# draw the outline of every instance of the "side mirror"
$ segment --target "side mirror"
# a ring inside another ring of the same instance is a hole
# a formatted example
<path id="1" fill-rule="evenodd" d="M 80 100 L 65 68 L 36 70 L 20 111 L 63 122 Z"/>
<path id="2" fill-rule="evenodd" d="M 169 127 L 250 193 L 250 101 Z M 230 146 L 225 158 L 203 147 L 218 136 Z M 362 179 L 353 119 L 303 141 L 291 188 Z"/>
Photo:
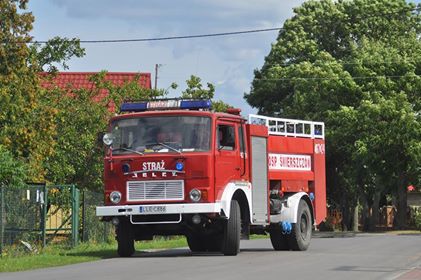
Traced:
<path id="1" fill-rule="evenodd" d="M 107 146 L 111 146 L 113 142 L 115 137 L 114 136 L 112 133 L 105 133 L 103 136 L 102 140 L 105 145 Z"/>

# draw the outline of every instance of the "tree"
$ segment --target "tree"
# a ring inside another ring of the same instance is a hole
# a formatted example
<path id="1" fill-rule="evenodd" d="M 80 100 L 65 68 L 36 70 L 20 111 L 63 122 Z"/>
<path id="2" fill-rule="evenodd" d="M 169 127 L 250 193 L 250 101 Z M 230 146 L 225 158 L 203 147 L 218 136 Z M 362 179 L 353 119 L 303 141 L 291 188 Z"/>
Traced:
<path id="1" fill-rule="evenodd" d="M 201 82 L 201 78 L 197 77 L 198 76 L 191 75 L 190 79 L 186 81 L 187 87 L 182 93 L 181 98 L 202 99 L 208 99 L 212 100 L 214 98 L 215 86 L 211 83 L 207 83 L 208 89 L 204 89 Z M 220 100 L 216 101 L 212 101 L 212 110 L 219 112 L 225 112 L 228 108 L 232 107 Z"/>
<path id="2" fill-rule="evenodd" d="M 50 71 L 56 71 L 56 64 L 66 68 L 66 63 L 72 56 L 81 57 L 84 53 L 84 49 L 80 47 L 78 40 L 55 37 L 42 46 L 38 44 L 29 45 L 32 38 L 29 33 L 32 29 L 34 18 L 32 14 L 26 11 L 28 0 L 7 0 L 0 2 L 0 129 L 0 145 L 4 145 L 4 148 L 11 152 L 15 160 L 25 164 L 27 171 L 27 180 L 43 182 L 46 178 L 46 171 L 43 167 L 55 151 L 57 134 L 56 118 L 59 114 L 59 107 L 50 92 L 40 88 L 40 77 L 39 73 L 45 66 Z"/>
<path id="3" fill-rule="evenodd" d="M 102 189 L 103 159 L 104 153 L 102 139 L 98 139 L 99 133 L 106 131 L 109 119 L 125 100 L 146 100 L 155 98 L 166 94 L 164 90 L 154 90 L 142 88 L 138 82 L 139 77 L 120 85 L 116 85 L 106 80 L 106 70 L 91 76 L 90 80 L 95 85 L 91 90 L 85 89 L 75 89 L 70 85 L 65 89 L 53 87 L 48 90 L 49 101 L 58 111 L 55 121 L 56 130 L 54 152 L 45 163 L 44 167 L 47 171 L 46 179 L 57 184 L 76 184 L 81 188 L 96 190 Z M 107 90 L 107 97 L 101 100 L 95 97 L 103 90 Z"/>
<path id="4" fill-rule="evenodd" d="M 55 129 L 51 121 L 56 113 L 54 108 L 47 107 L 40 102 L 38 93 L 40 89 L 36 63 L 30 60 L 30 51 L 27 45 L 31 39 L 29 34 L 34 19 L 31 13 L 25 12 L 27 0 L 9 0 L 0 2 L 0 120 L 0 144 L 12 153 L 15 159 L 27 164 L 29 180 L 38 181 L 43 180 L 44 172 L 40 163 L 51 154 L 52 135 Z"/>
<path id="5" fill-rule="evenodd" d="M 402 0 L 370 0 L 340 1 L 322 0 L 305 2 L 302 6 L 295 9 L 295 16 L 286 21 L 262 68 L 256 71 L 251 90 L 245 97 L 249 104 L 258 108 L 260 113 L 325 121 L 326 127 L 328 201 L 334 205 L 341 205 L 345 215 L 360 199 L 366 209 L 367 225 L 375 223 L 376 217 L 370 217 L 369 208 L 377 210 L 380 197 L 388 193 L 395 196 L 401 225 L 406 212 L 404 185 L 419 180 L 419 170 L 413 165 L 419 161 L 420 127 L 421 54 L 419 37 L 421 24 L 419 10 L 412 4 Z M 349 217 L 343 218 L 350 224 Z"/>
<path id="6" fill-rule="evenodd" d="M 16 160 L 10 152 L 4 147 L 0 145 L 0 187 L 6 186 L 9 187 L 20 187 L 24 186 L 26 177 L 26 170 L 24 165 L 20 161 Z"/>
<path id="7" fill-rule="evenodd" d="M 35 67 L 38 67 L 38 71 L 43 71 L 54 72 L 58 71 L 57 65 L 61 66 L 65 70 L 69 69 L 67 61 L 74 57 L 78 57 L 79 58 L 85 56 L 85 49 L 80 46 L 80 40 L 75 38 L 70 39 L 66 38 L 54 37 L 42 45 L 38 43 L 36 44 L 32 44 L 30 48 L 30 61 L 36 63 Z M 43 68 L 47 67 L 47 69 Z"/>
<path id="8" fill-rule="evenodd" d="M 203 99 L 213 99 L 215 90 L 214 84 L 208 83 L 207 84 L 208 89 L 204 89 L 202 84 L 201 82 L 201 78 L 197 77 L 198 76 L 191 75 L 189 80 L 186 80 L 187 87 L 182 93 L 182 98 Z"/>

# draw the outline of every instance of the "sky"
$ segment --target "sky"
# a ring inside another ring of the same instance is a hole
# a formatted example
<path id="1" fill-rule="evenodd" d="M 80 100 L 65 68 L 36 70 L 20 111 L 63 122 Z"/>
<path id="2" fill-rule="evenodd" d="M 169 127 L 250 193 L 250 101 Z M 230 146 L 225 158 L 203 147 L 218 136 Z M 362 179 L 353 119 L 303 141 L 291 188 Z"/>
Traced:
<path id="1" fill-rule="evenodd" d="M 35 17 L 34 29 L 31 34 L 35 40 L 47 40 L 56 36 L 71 38 L 77 37 L 82 40 L 98 40 L 148 38 L 216 33 L 282 27 L 285 20 L 293 15 L 293 7 L 299 6 L 304 0 L 181 0 L 175 1 L 161 0 L 31 0 L 28 7 Z M 70 61 L 68 71 L 77 72 L 106 70 L 112 72 L 150 72 L 154 80 L 155 64 L 160 64 L 158 75 L 158 88 L 168 89 L 173 81 L 179 85 L 178 89 L 170 91 L 170 96 L 178 96 L 186 87 L 185 81 L 192 75 L 200 76 L 205 86 L 208 81 L 216 86 L 215 99 L 220 100 L 242 109 L 242 114 L 256 113 L 256 109 L 250 107 L 242 97 L 250 90 L 254 69 L 260 68 L 277 37 L 278 31 L 228 36 L 152 42 L 115 43 L 107 44 L 83 44 L 87 54 L 82 58 L 75 58 Z"/>
<path id="2" fill-rule="evenodd" d="M 55 36 L 71 38 L 77 37 L 83 40 L 150 38 L 215 33 L 281 27 L 285 20 L 293 15 L 292 8 L 300 5 L 303 0 L 230 0 L 181 0 L 177 1 L 161 0 L 41 0 L 31 0 L 29 6 L 35 17 L 34 29 L 31 33 L 35 40 L 47 40 Z M 279 31 L 207 38 L 153 42 L 118 43 L 106 44 L 83 44 L 87 54 L 82 58 L 70 59 L 68 71 L 77 72 L 106 70 L 112 72 L 151 72 L 154 80 L 155 64 L 161 64 L 158 73 L 158 87 L 166 89 L 175 81 L 179 86 L 177 90 L 170 90 L 170 96 L 178 96 L 186 87 L 185 81 L 192 75 L 200 76 L 205 86 L 208 81 L 216 86 L 215 99 L 221 100 L 241 109 L 244 115 L 257 112 L 243 100 L 244 92 L 249 92 L 254 69 L 261 67 Z"/>

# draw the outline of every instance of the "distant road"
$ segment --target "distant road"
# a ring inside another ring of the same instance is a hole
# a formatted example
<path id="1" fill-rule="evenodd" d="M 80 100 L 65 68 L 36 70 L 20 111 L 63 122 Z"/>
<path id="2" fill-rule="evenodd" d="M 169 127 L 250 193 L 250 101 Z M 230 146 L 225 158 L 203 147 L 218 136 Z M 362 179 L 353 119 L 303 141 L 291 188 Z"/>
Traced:
<path id="1" fill-rule="evenodd" d="M 277 252 L 273 251 L 269 240 L 259 240 L 241 241 L 241 252 L 238 256 L 226 257 L 221 255 L 199 254 L 192 255 L 188 249 L 177 249 L 154 252 L 137 252 L 134 258 L 117 258 L 60 267 L 13 273 L 0 273 L 0 280 L 73 280 L 77 279 L 102 280 L 132 280 L 136 279 L 183 280 L 227 280 L 231 279 L 242 280 L 276 280 L 287 279 L 291 280 L 302 279 L 336 279 L 340 280 L 353 279 L 421 279 L 421 235 L 412 235 L 402 236 L 382 234 L 360 234 L 355 237 L 335 238 L 314 238 L 308 251 L 304 252 L 281 251 Z"/>

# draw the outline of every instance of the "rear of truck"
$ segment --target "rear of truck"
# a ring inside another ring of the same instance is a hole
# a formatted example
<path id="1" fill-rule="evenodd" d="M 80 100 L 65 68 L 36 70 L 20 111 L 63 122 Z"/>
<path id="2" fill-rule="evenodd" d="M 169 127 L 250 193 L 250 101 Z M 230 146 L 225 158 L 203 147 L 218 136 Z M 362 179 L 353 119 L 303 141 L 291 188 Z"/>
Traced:
<path id="1" fill-rule="evenodd" d="M 311 242 L 312 228 L 324 220 L 326 216 L 326 191 L 324 126 L 323 122 L 316 122 L 268 117 L 257 115 L 250 115 L 249 118 L 252 155 L 251 161 L 252 167 L 252 179 L 254 186 L 255 176 L 262 177 L 263 172 L 254 170 L 262 170 L 260 159 L 255 161 L 254 156 L 259 156 L 264 150 L 267 155 L 267 177 L 261 180 L 268 180 L 268 202 L 269 206 L 268 220 L 270 224 L 267 230 L 270 234 L 273 247 L 277 250 L 306 250 Z M 267 134 L 265 141 L 256 142 L 258 139 L 262 139 Z M 255 202 L 252 208 L 259 209 Z M 264 126 L 265 132 L 261 131 Z M 264 204 L 259 208 L 263 209 Z M 253 151 L 257 148 L 258 152 Z"/>

